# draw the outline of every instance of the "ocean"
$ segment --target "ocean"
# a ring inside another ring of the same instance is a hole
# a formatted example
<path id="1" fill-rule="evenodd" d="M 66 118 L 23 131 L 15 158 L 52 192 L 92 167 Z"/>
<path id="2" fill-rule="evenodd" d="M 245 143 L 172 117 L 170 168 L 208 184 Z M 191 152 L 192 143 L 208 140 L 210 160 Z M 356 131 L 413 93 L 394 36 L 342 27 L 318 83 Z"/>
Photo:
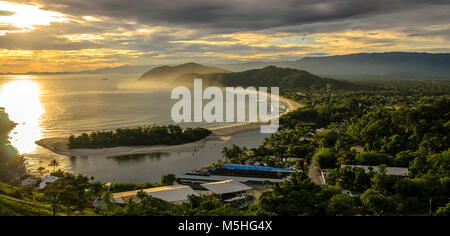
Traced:
<path id="1" fill-rule="evenodd" d="M 41 166 L 53 170 L 47 166 L 51 160 L 56 159 L 60 162 L 60 169 L 78 174 L 79 173 L 89 176 L 94 176 L 97 180 L 107 182 L 129 182 L 133 183 L 158 182 L 161 176 L 168 173 L 182 174 L 188 171 L 201 168 L 213 162 L 217 162 L 221 157 L 220 153 L 223 147 L 235 144 L 251 148 L 260 144 L 269 135 L 260 134 L 259 130 L 244 132 L 234 135 L 228 141 L 208 141 L 204 147 L 194 152 L 184 153 L 156 153 L 145 155 L 140 155 L 116 157 L 70 157 L 58 155 L 36 145 L 35 141 L 45 138 L 58 137 L 66 137 L 72 134 L 76 135 L 85 132 L 109 130 L 149 125 L 165 125 L 174 123 L 171 118 L 171 106 L 178 101 L 171 99 L 171 89 L 153 88 L 146 88 L 133 84 L 140 75 L 51 75 L 27 76 L 13 75 L 9 76 L 0 76 L 0 107 L 4 107 L 11 119 L 19 125 L 10 133 L 10 141 L 26 159 L 27 168 L 30 173 L 35 173 L 37 168 Z M 212 123 L 188 124 L 182 123 L 181 127 L 193 127 L 198 126 L 207 128 L 228 125 L 221 123 Z M 280 112 L 284 112 L 288 108 L 282 103 Z"/>

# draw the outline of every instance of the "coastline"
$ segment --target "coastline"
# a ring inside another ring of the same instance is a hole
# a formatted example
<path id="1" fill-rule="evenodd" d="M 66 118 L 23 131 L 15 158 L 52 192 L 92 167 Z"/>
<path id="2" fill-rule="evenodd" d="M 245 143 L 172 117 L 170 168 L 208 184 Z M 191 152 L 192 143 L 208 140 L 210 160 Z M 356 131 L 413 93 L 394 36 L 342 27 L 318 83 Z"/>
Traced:
<path id="1" fill-rule="evenodd" d="M 52 152 L 61 155 L 73 157 L 83 157 L 88 156 L 103 157 L 107 157 L 131 155 L 137 155 L 161 152 L 169 153 L 190 152 L 202 148 L 207 141 L 224 141 L 229 139 L 232 135 L 243 132 L 255 130 L 259 129 L 261 125 L 268 124 L 268 122 L 250 122 L 246 123 L 236 124 L 211 128 L 212 134 L 208 137 L 202 140 L 196 142 L 179 145 L 165 145 L 143 146 L 128 146 L 107 148 L 95 149 L 71 149 L 67 148 L 66 144 L 68 141 L 68 137 L 62 137 L 48 138 L 36 141 L 36 144 L 51 151 Z M 289 99 L 280 96 L 279 101 L 287 104 L 288 108 L 286 112 L 270 119 L 273 119 L 297 109 L 302 106 L 301 105 Z"/>

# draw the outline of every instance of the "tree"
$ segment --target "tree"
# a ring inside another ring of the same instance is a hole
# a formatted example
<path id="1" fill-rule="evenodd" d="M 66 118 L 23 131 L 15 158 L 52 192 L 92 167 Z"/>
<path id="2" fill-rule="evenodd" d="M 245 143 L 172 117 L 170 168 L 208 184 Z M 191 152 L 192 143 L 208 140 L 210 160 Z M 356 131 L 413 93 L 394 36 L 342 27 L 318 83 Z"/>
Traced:
<path id="1" fill-rule="evenodd" d="M 282 183 L 275 183 L 270 189 L 263 192 L 257 203 L 257 211 L 275 214 L 279 216 L 317 215 L 324 214 L 326 205 L 322 204 L 327 200 L 320 186 L 314 184 L 308 176 L 303 172 L 299 172 L 291 175 L 290 179 Z"/>
<path id="2" fill-rule="evenodd" d="M 46 170 L 44 167 L 40 166 L 41 167 L 37 168 L 37 171 L 41 177 L 43 177 L 47 171 Z"/>
<path id="3" fill-rule="evenodd" d="M 50 162 L 49 167 L 52 167 L 53 168 L 53 172 L 55 172 L 57 167 L 61 164 L 55 159 L 54 159 Z"/>
<path id="4" fill-rule="evenodd" d="M 56 216 L 58 204 L 60 200 L 60 197 L 61 185 L 57 182 L 51 184 L 47 186 L 46 187 L 44 191 L 44 197 L 51 203 L 52 211 L 52 216 Z"/>
<path id="5" fill-rule="evenodd" d="M 59 202 L 67 208 L 67 215 L 70 216 L 71 211 L 71 207 L 77 204 L 78 202 L 77 196 L 75 190 L 73 186 L 69 185 L 70 186 L 65 186 L 59 193 Z"/>
<path id="6" fill-rule="evenodd" d="M 356 209 L 357 205 L 354 199 L 351 197 L 345 194 L 338 194 L 336 195 L 335 195 L 329 200 L 327 210 L 327 214 L 331 216 L 352 216 L 356 214 Z"/>
<path id="7" fill-rule="evenodd" d="M 322 148 L 314 155 L 313 160 L 314 164 L 318 166 L 322 169 L 333 169 L 337 167 L 337 162 L 336 153 L 334 149 L 324 148 Z"/>
<path id="8" fill-rule="evenodd" d="M 368 210 L 372 215 L 379 216 L 386 215 L 390 215 L 394 214 L 395 210 L 395 203 L 390 199 L 382 194 L 379 193 L 372 189 L 369 189 L 361 195 L 361 199 L 363 204 L 364 209 Z"/>
<path id="9" fill-rule="evenodd" d="M 234 163 L 239 163 L 240 161 L 240 159 L 245 159 L 248 155 L 247 151 L 248 152 L 247 148 L 244 147 L 242 148 L 234 144 L 232 146 L 228 148 L 226 147 L 224 147 L 222 151 L 222 155 L 226 160 L 231 162 Z"/>
<path id="10" fill-rule="evenodd" d="M 172 185 L 176 182 L 176 178 L 175 174 L 165 174 L 167 175 L 163 175 L 161 178 L 160 184 L 162 185 L 169 186 L 167 185 Z"/>
<path id="11" fill-rule="evenodd" d="M 441 207 L 436 211 L 435 216 L 450 216 L 450 202 L 445 205 L 447 206 Z"/>
<path id="12" fill-rule="evenodd" d="M 356 157 L 356 160 L 359 165 L 377 166 L 382 164 L 389 165 L 391 164 L 391 160 L 389 156 L 385 154 L 381 153 L 371 152 L 365 152 L 361 153 L 358 153 Z"/>

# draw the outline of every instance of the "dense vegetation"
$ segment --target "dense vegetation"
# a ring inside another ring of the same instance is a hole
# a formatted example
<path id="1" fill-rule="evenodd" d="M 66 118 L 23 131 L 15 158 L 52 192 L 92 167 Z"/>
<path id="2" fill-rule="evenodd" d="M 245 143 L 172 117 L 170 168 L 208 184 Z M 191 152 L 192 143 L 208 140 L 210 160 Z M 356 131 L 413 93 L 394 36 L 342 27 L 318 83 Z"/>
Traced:
<path id="1" fill-rule="evenodd" d="M 226 162 L 241 163 L 262 163 L 269 166 L 297 168 L 306 172 L 314 165 L 326 171 L 326 185 L 321 187 L 311 181 L 311 176 L 300 173 L 286 183 L 273 185 L 270 191 L 264 193 L 253 207 L 257 214 L 296 215 L 352 215 L 356 214 L 373 215 L 421 215 L 425 214 L 448 215 L 448 207 L 450 199 L 450 155 L 449 126 L 450 115 L 449 82 L 442 81 L 439 88 L 429 85 L 424 88 L 414 83 L 410 88 L 404 84 L 397 87 L 398 81 L 388 84 L 384 83 L 382 88 L 354 91 L 336 91 L 331 88 L 306 91 L 290 91 L 284 94 L 306 106 L 282 117 L 281 122 L 284 127 L 277 133 L 268 138 L 258 148 L 249 150 L 244 147 L 234 146 L 224 149 L 223 154 Z M 409 176 L 405 177 L 386 175 L 386 167 L 403 167 L 409 169 Z M 308 133 L 318 128 L 324 128 L 315 132 L 314 137 L 299 145 L 297 140 L 308 137 Z M 378 171 L 346 166 L 353 164 L 379 167 Z M 343 190 L 352 191 L 353 197 L 346 195 Z M 301 158 L 300 161 L 291 161 L 292 157 Z"/>
<path id="2" fill-rule="evenodd" d="M 72 136 L 69 138 L 68 145 L 69 148 L 101 148 L 123 146 L 138 146 L 161 145 L 178 145 L 198 141 L 205 138 L 211 134 L 210 130 L 202 128 L 188 128 L 183 130 L 178 126 L 171 125 L 167 126 L 153 126 L 133 128 L 123 129 L 118 129 L 114 131 L 100 132 L 93 132 L 89 134 L 85 133 L 78 137 Z"/>

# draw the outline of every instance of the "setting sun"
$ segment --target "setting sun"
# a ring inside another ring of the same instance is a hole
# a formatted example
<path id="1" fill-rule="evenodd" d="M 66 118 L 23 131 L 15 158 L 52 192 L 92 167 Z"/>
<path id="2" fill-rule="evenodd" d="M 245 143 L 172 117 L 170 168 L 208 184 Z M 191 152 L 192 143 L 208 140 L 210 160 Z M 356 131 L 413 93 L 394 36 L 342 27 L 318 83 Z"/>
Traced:
<path id="1" fill-rule="evenodd" d="M 8 13 L 9 14 L 0 15 L 0 25 L 13 26 L 19 28 L 23 31 L 29 30 L 34 28 L 34 26 L 41 25 L 48 25 L 52 22 L 61 22 L 69 20 L 61 14 L 56 12 L 41 10 L 38 6 L 32 5 L 15 4 L 10 2 L 0 1 L 0 10 Z"/>

